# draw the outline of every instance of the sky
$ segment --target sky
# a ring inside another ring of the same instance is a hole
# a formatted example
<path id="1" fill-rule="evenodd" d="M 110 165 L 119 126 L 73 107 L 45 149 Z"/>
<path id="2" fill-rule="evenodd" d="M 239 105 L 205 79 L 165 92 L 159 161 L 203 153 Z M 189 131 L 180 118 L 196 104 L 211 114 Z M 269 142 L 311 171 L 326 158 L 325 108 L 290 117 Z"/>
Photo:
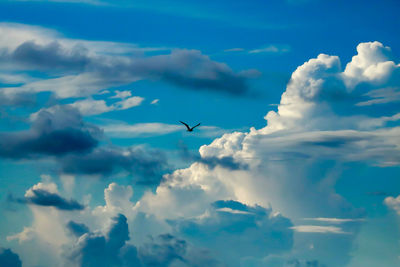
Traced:
<path id="1" fill-rule="evenodd" d="M 0 266 L 49 267 L 218 266 L 255 267 L 400 267 L 400 38 L 398 34 L 400 4 L 397 0 L 367 1 L 289 0 L 219 1 L 101 0 L 0 0 L 0 218 Z M 180 121 L 192 125 L 201 124 L 189 133 Z"/>

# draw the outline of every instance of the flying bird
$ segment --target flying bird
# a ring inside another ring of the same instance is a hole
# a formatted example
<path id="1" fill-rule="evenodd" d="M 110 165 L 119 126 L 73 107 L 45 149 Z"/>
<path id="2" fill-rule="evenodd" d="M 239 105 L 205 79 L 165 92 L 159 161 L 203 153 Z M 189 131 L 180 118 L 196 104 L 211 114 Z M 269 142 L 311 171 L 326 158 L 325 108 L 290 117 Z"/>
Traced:
<path id="1" fill-rule="evenodd" d="M 185 125 L 187 129 L 188 132 L 192 132 L 194 128 L 200 125 L 200 123 L 199 123 L 196 125 L 192 127 L 188 127 L 190 126 L 184 122 L 180 121 L 179 122 Z"/>

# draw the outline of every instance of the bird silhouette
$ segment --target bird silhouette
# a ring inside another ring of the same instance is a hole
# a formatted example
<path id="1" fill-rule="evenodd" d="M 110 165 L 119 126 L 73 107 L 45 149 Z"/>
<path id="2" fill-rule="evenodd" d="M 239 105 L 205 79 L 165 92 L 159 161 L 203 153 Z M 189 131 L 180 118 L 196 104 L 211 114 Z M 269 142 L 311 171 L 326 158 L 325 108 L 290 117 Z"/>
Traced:
<path id="1" fill-rule="evenodd" d="M 191 127 L 187 124 L 185 122 L 179 121 L 181 123 L 185 125 L 187 129 L 188 132 L 192 132 L 194 128 L 200 125 L 200 123 L 199 123 L 196 125 L 192 127 Z"/>

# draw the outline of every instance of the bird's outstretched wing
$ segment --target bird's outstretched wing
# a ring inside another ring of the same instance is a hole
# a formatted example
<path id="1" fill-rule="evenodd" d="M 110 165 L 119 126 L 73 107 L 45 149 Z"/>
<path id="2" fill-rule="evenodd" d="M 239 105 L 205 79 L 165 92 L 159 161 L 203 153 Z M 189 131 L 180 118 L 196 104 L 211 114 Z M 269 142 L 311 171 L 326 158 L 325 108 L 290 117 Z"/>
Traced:
<path id="1" fill-rule="evenodd" d="M 187 127 L 188 130 L 190 130 L 190 127 L 185 123 L 181 121 L 178 121 L 183 124 Z"/>
<path id="2" fill-rule="evenodd" d="M 192 130 L 196 127 L 200 125 L 200 123 L 198 123 L 198 124 L 192 127 Z"/>

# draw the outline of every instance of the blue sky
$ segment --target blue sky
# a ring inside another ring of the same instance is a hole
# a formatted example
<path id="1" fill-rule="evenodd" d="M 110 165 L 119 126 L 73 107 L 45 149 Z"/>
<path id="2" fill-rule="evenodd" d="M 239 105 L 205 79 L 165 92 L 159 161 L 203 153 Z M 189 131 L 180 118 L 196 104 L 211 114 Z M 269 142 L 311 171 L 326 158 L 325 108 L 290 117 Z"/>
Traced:
<path id="1" fill-rule="evenodd" d="M 18 1 L 4 0 L 0 2 L 0 210 L 3 219 L 0 223 L 0 265 L 32 267 L 63 266 L 261 266 L 393 267 L 400 265 L 400 168 L 400 46 L 398 13 L 400 5 L 397 1 L 336 1 L 314 0 L 260 1 L 161 1 L 53 0 Z M 189 134 L 179 121 L 201 125 Z"/>

